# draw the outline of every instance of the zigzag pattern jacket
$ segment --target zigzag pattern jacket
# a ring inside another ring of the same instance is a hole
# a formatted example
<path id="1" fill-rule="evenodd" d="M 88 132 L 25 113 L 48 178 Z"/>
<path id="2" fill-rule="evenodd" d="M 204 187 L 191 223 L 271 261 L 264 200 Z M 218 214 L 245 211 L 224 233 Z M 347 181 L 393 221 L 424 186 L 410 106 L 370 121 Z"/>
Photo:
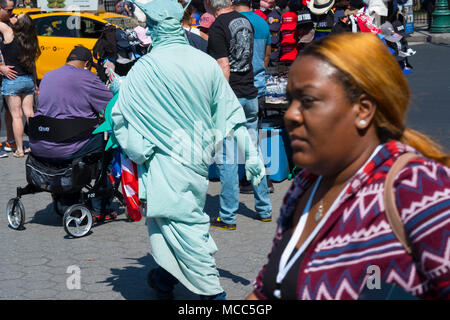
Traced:
<path id="1" fill-rule="evenodd" d="M 288 285 L 295 286 L 296 299 L 358 299 L 361 293 L 366 287 L 370 275 L 367 271 L 369 267 L 374 265 L 379 268 L 382 282 L 393 284 L 422 299 L 450 299 L 450 168 L 424 158 L 413 159 L 397 176 L 394 183 L 397 206 L 414 251 L 415 262 L 412 255 L 407 254 L 402 245 L 395 236 L 386 217 L 383 196 L 384 183 L 388 172 L 395 160 L 404 152 L 418 152 L 396 141 L 390 141 L 384 145 L 366 165 L 353 177 L 334 211 L 330 214 L 317 235 L 302 255 L 298 264 L 294 265 L 297 281 Z M 304 170 L 297 175 L 284 199 L 269 260 L 280 242 L 285 231 L 292 228 L 292 219 L 298 199 L 318 178 Z M 263 287 L 268 282 L 265 278 L 266 264 L 259 273 L 254 283 L 254 292 L 260 299 L 273 298 Z"/>

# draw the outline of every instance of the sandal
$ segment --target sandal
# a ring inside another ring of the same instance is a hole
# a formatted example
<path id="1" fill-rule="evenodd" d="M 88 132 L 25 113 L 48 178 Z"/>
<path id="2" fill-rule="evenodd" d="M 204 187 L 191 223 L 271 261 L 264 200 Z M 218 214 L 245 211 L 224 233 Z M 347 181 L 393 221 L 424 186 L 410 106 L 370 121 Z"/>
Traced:
<path id="1" fill-rule="evenodd" d="M 24 154 L 28 154 L 31 153 L 31 149 L 30 148 L 26 148 L 24 151 Z"/>
<path id="2" fill-rule="evenodd" d="M 13 157 L 18 158 L 23 158 L 25 156 L 23 152 L 18 152 L 17 150 L 13 153 Z"/>

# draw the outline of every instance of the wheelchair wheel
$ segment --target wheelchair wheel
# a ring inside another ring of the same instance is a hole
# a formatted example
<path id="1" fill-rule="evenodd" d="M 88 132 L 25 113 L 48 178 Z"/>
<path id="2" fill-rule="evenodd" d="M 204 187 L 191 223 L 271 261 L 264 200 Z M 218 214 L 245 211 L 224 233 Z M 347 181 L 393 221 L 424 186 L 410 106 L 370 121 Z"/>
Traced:
<path id="1" fill-rule="evenodd" d="M 9 200 L 6 211 L 9 224 L 10 227 L 16 230 L 18 230 L 22 229 L 25 221 L 25 210 L 23 205 L 19 198 L 14 198 Z"/>
<path id="2" fill-rule="evenodd" d="M 92 226 L 93 222 L 92 215 L 90 211 L 86 206 L 79 204 L 75 204 L 66 209 L 64 214 L 63 221 L 64 228 L 68 235 L 73 237 L 78 238 L 85 236 L 90 230 Z"/>

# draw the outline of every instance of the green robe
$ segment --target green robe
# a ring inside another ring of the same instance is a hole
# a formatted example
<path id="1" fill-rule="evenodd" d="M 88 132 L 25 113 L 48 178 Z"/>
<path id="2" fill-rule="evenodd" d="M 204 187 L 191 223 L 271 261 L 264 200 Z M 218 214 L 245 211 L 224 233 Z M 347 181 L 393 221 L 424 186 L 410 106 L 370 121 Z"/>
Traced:
<path id="1" fill-rule="evenodd" d="M 112 110 L 113 134 L 128 157 L 138 165 L 140 198 L 147 203 L 147 220 L 153 257 L 158 264 L 173 275 L 192 292 L 203 295 L 214 295 L 223 291 L 213 256 L 218 249 L 209 233 L 209 216 L 203 211 L 208 188 L 208 167 L 217 147 L 232 130 L 244 125 L 246 121 L 244 112 L 215 59 L 190 46 L 184 36 L 176 36 L 154 47 L 151 52 L 140 58 L 121 83 L 118 99 Z"/>

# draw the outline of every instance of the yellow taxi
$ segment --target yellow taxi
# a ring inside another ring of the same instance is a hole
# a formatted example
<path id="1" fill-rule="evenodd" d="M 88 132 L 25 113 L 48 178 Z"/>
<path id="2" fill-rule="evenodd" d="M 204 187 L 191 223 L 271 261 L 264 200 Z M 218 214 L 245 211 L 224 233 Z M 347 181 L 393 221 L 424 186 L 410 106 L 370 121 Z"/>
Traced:
<path id="1" fill-rule="evenodd" d="M 30 15 L 42 13 L 40 8 L 17 8 L 13 9 L 13 14 L 18 15 L 22 13 Z"/>
<path id="2" fill-rule="evenodd" d="M 62 12 L 40 13 L 33 12 L 30 16 L 36 24 L 39 44 L 41 51 L 41 55 L 36 62 L 37 77 L 40 81 L 46 72 L 56 69 L 65 64 L 67 56 L 74 47 L 81 44 L 91 50 L 100 36 L 105 25 L 109 23 L 124 29 L 133 28 L 139 25 L 139 22 L 133 18 L 109 12 Z"/>

